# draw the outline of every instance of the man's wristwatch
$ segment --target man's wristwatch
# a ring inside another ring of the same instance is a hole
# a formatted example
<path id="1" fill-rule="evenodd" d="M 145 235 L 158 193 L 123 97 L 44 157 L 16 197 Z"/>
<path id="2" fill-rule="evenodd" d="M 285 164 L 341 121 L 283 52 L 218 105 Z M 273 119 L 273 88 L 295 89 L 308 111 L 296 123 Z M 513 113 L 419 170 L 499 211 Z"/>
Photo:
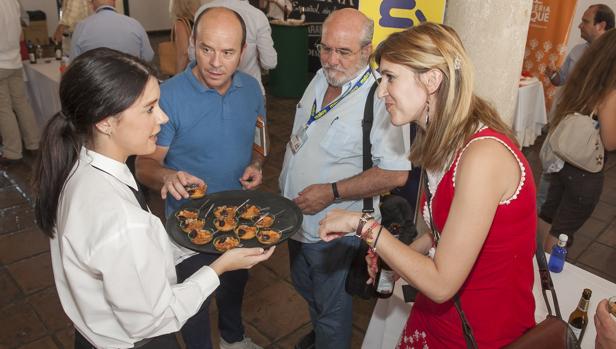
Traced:
<path id="1" fill-rule="evenodd" d="M 336 202 L 340 201 L 341 197 L 340 196 L 337 188 L 337 184 L 336 182 L 332 182 L 331 184 L 334 200 L 334 202 Z"/>

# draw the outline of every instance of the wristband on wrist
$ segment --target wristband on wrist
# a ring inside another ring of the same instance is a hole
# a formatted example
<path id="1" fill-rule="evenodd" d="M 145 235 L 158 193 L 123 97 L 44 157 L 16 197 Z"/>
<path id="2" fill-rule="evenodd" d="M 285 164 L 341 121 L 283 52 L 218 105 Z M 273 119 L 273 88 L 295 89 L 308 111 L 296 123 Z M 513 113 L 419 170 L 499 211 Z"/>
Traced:
<path id="1" fill-rule="evenodd" d="M 383 226 L 381 225 L 377 233 L 376 237 L 374 241 L 374 243 L 371 248 L 374 253 L 376 253 L 378 240 L 380 236 L 383 229 Z"/>
<path id="2" fill-rule="evenodd" d="M 372 234 L 373 229 L 380 223 L 375 220 L 362 234 L 361 238 L 370 246 L 371 246 L 373 241 L 374 241 L 374 238 Z"/>
<path id="3" fill-rule="evenodd" d="M 375 218 L 371 216 L 371 215 L 367 213 L 363 213 L 360 219 L 359 220 L 357 228 L 355 232 L 355 235 L 360 238 L 362 238 L 362 233 L 364 225 L 370 220 L 372 220 Z"/>
<path id="4" fill-rule="evenodd" d="M 335 201 L 340 200 L 341 198 L 338 191 L 337 187 L 337 183 L 336 182 L 332 182 L 331 184 L 334 200 Z"/>

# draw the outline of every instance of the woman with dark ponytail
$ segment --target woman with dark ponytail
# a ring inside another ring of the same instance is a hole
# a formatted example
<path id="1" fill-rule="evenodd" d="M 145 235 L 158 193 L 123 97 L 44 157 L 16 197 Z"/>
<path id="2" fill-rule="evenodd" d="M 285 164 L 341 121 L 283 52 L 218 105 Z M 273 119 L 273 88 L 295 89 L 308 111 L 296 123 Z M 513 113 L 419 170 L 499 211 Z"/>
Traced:
<path id="1" fill-rule="evenodd" d="M 218 276 L 226 271 L 250 267 L 270 257 L 274 249 L 265 253 L 262 248 L 230 250 L 209 266 L 205 266 L 181 284 L 177 284 L 174 265 L 189 253 L 170 242 L 160 220 L 150 213 L 133 177 L 125 163 L 128 156 L 149 154 L 156 149 L 156 136 L 167 117 L 158 105 L 160 90 L 153 69 L 137 58 L 108 48 L 101 48 L 86 52 L 73 61 L 60 82 L 60 95 L 62 110 L 51 119 L 44 130 L 39 160 L 34 176 L 36 199 L 35 212 L 39 227 L 50 237 L 52 263 L 56 286 L 63 308 L 76 327 L 75 348 L 178 348 L 174 334 L 198 309 L 219 284 Z"/>

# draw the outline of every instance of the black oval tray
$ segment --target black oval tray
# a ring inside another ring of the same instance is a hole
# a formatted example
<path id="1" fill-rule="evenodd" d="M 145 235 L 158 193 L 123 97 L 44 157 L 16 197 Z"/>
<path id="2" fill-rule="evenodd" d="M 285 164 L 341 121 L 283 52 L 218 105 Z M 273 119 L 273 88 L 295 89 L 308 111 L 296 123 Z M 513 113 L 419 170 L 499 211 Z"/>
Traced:
<path id="1" fill-rule="evenodd" d="M 276 244 L 268 245 L 261 244 L 256 237 L 248 240 L 240 240 L 241 247 L 267 247 L 279 244 L 287 240 L 300 229 L 303 218 L 301 210 L 290 200 L 279 195 L 267 192 L 235 190 L 215 193 L 196 200 L 190 200 L 179 208 L 178 211 L 187 208 L 198 209 L 207 199 L 209 201 L 200 212 L 201 216 L 205 214 L 211 205 L 214 204 L 214 208 L 218 206 L 227 205 L 238 206 L 248 199 L 248 204 L 255 205 L 260 208 L 269 207 L 268 213 L 274 214 L 284 210 L 285 211 L 277 216 L 272 228 L 279 230 L 290 227 L 290 229 L 284 231 L 281 238 Z M 211 242 L 204 245 L 196 245 L 191 242 L 186 233 L 179 228 L 179 223 L 174 213 L 167 220 L 166 225 L 166 229 L 170 237 L 179 245 L 198 252 L 214 253 L 222 254 L 214 248 Z M 213 231 L 217 230 L 213 227 L 214 213 L 210 212 L 206 219 L 206 223 L 205 228 Z M 229 235 L 234 233 L 217 232 L 214 237 Z M 240 220 L 240 224 L 246 221 Z"/>

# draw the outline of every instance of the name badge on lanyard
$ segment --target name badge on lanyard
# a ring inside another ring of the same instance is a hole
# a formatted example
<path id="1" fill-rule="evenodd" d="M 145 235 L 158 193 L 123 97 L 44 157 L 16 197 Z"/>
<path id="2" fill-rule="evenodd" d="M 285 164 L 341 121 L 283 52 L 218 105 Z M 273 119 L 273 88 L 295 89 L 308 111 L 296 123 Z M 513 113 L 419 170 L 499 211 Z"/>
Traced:
<path id="1" fill-rule="evenodd" d="M 316 98 L 313 102 L 310 117 L 306 124 L 301 127 L 296 133 L 292 135 L 290 140 L 289 145 L 293 153 L 296 154 L 305 143 L 308 137 L 307 132 L 308 127 L 315 121 L 323 117 L 341 101 L 346 97 L 361 87 L 368 79 L 370 75 L 370 69 L 368 69 L 356 83 L 353 87 L 348 90 L 341 96 L 327 105 L 317 112 L 316 107 Z"/>
<path id="2" fill-rule="evenodd" d="M 289 140 L 289 145 L 293 153 L 296 154 L 302 146 L 307 140 L 307 133 L 308 125 L 303 125 L 297 133 L 292 135 L 290 141 Z"/>

